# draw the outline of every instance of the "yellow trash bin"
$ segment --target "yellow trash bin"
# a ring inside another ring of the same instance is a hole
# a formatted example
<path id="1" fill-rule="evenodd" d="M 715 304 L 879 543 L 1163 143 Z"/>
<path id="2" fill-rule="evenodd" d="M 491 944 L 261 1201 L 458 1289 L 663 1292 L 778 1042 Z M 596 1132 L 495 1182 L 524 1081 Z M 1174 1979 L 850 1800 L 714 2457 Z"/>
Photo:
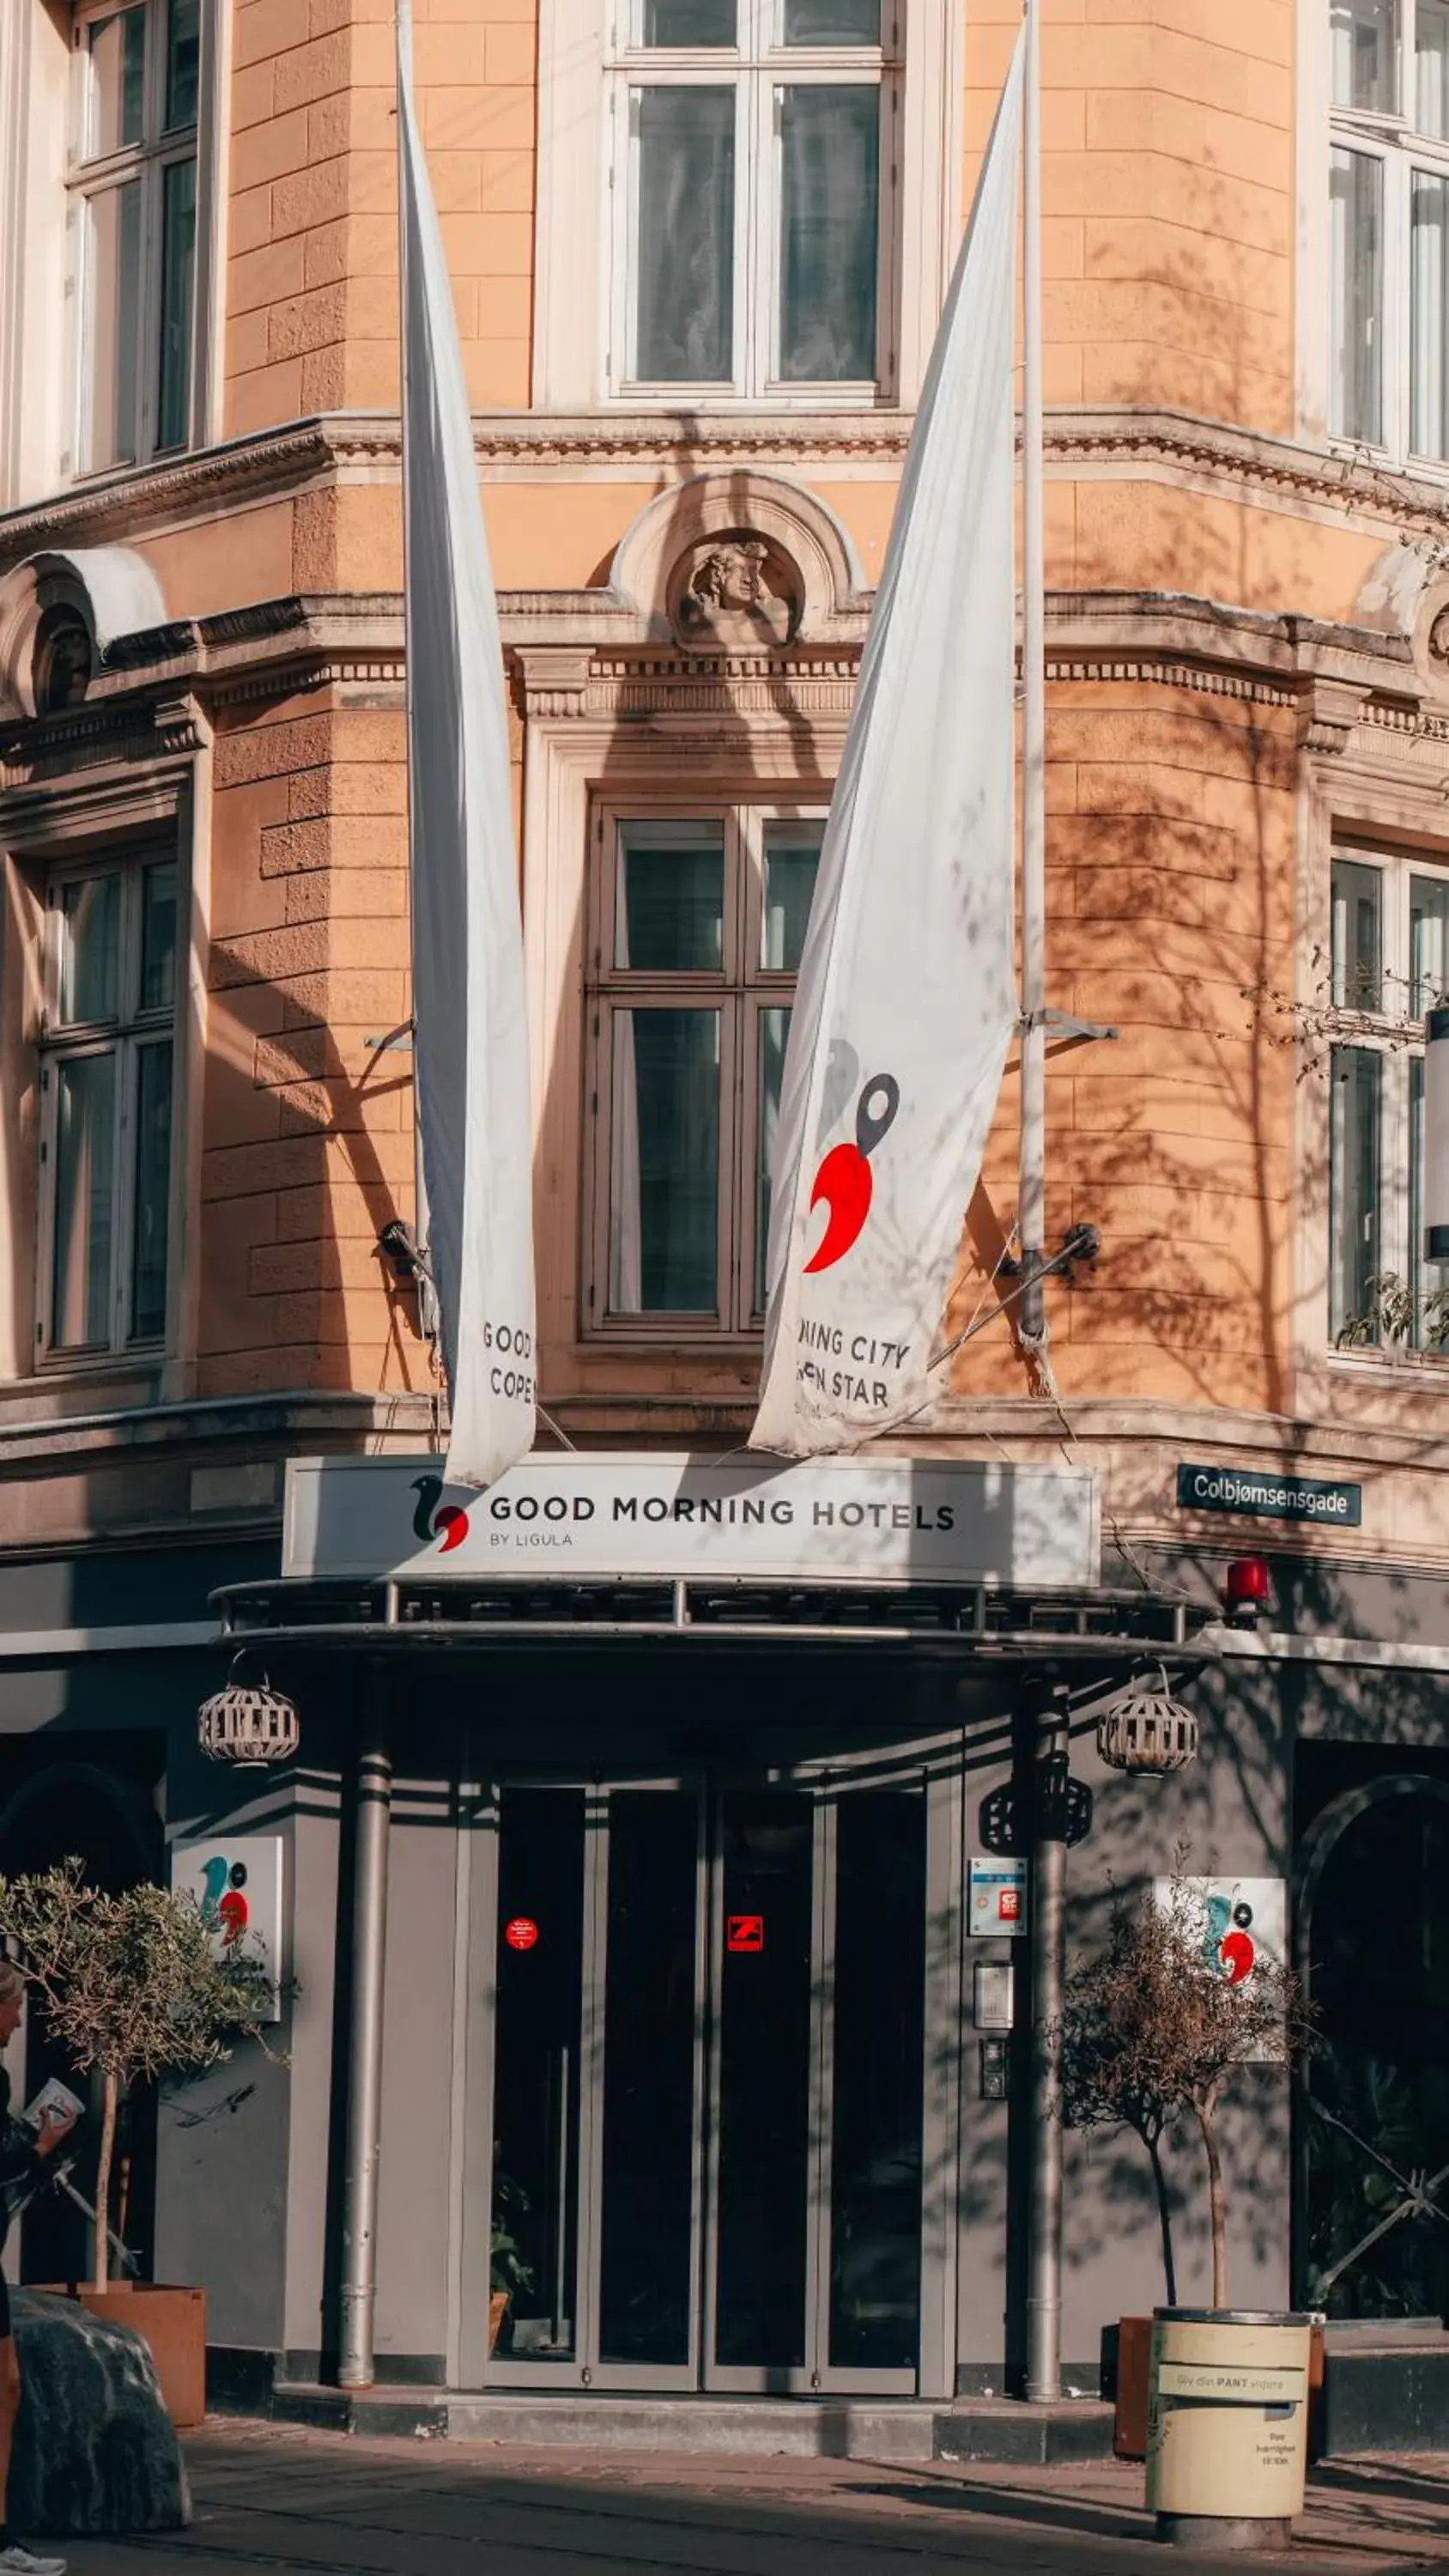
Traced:
<path id="1" fill-rule="evenodd" d="M 1159 2308 L 1154 2313 L 1150 2369 L 1146 2499 L 1163 2540 L 1224 2549 L 1270 2549 L 1285 2545 L 1305 2498 L 1311 2324 L 1306 2315 Z"/>

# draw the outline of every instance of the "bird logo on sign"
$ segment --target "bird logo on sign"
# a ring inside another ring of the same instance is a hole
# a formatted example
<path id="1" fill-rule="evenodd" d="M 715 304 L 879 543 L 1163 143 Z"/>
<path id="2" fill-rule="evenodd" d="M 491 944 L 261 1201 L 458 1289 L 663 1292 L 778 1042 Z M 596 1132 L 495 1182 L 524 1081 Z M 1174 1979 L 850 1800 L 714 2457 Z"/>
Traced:
<path id="1" fill-rule="evenodd" d="M 250 1904 L 245 1894 L 248 1872 L 244 1862 L 230 1862 L 223 1853 L 209 1857 L 204 1866 L 201 1908 L 204 1919 L 226 1947 L 235 1945 L 247 1930 L 250 1920 Z"/>
<path id="2" fill-rule="evenodd" d="M 1208 1898 L 1207 1935 L 1205 1945 L 1208 1961 L 1229 1984 L 1242 1987 L 1252 1978 L 1256 1966 L 1257 1946 L 1252 1934 L 1254 1911 L 1251 1903 L 1238 1894 L 1230 1898 L 1214 1894 Z"/>
<path id="3" fill-rule="evenodd" d="M 468 1534 L 469 1518 L 466 1509 L 456 1505 L 442 1503 L 443 1483 L 439 1477 L 430 1474 L 414 1479 L 412 1489 L 420 1496 L 413 1517 L 413 1530 L 421 1540 L 440 1539 L 442 1554 L 457 1547 Z"/>

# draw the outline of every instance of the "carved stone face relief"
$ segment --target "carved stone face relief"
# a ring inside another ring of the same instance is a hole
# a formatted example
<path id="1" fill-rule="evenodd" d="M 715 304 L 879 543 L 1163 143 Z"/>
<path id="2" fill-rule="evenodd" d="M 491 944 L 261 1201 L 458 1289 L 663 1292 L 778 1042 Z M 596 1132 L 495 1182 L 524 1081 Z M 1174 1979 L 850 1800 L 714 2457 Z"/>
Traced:
<path id="1" fill-rule="evenodd" d="M 83 701 L 92 675 L 92 648 L 89 630 L 79 612 L 64 602 L 45 608 L 36 629 L 31 668 L 32 693 L 36 715 L 57 714 Z"/>
<path id="2" fill-rule="evenodd" d="M 671 618 L 680 643 L 699 651 L 769 651 L 787 642 L 798 621 L 803 585 L 797 568 L 778 546 L 747 531 L 730 531 L 698 540 L 677 562 L 668 587 Z"/>

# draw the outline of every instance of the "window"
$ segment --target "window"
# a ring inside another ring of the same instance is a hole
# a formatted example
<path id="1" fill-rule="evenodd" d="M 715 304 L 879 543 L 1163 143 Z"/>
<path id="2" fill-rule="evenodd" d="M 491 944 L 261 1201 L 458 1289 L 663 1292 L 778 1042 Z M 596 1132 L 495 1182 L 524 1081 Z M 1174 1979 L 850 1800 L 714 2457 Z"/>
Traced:
<path id="1" fill-rule="evenodd" d="M 41 1248 L 37 1343 L 45 1357 L 89 1355 L 163 1342 L 166 1332 L 178 890 L 175 858 L 160 853 L 58 872 L 47 889 L 47 1000 L 41 1051 Z"/>
<path id="2" fill-rule="evenodd" d="M 1433 869 L 1422 860 L 1355 852 L 1335 856 L 1331 879 L 1329 1190 L 1329 1330 L 1334 1339 L 1426 1347 L 1435 1318 L 1425 1316 L 1426 1302 L 1449 1290 L 1449 1265 L 1428 1265 L 1423 1258 L 1423 1023 L 1425 1012 L 1449 992 L 1449 869 Z M 1386 1299 L 1381 1282 L 1398 1283 L 1407 1298 Z M 1403 1331 L 1392 1318 L 1395 1304 L 1402 1308 Z"/>
<path id="3" fill-rule="evenodd" d="M 1333 434 L 1423 462 L 1449 462 L 1449 0 L 1330 0 L 1332 130 L 1329 183 L 1332 286 L 1332 330 L 1329 419 Z"/>
<path id="4" fill-rule="evenodd" d="M 597 818 L 591 987 L 593 1174 L 592 1268 L 586 1302 L 591 1327 L 611 1332 L 758 1331 L 763 1319 L 772 1157 L 790 1012 L 824 828 L 824 814 L 748 805 L 668 816 L 603 813 Z"/>
<path id="5" fill-rule="evenodd" d="M 70 173 L 76 302 L 79 319 L 75 452 L 82 473 L 140 460 L 186 444 L 191 434 L 197 215 L 197 146 L 201 0 L 130 0 L 130 5 L 79 9 L 74 26 L 76 134 Z"/>
<path id="6" fill-rule="evenodd" d="M 716 399 L 813 392 L 825 399 L 875 394 L 896 372 L 891 318 L 902 0 L 616 0 L 613 54 L 608 74 L 614 281 L 608 374 L 612 390 L 664 393 L 685 387 Z"/>

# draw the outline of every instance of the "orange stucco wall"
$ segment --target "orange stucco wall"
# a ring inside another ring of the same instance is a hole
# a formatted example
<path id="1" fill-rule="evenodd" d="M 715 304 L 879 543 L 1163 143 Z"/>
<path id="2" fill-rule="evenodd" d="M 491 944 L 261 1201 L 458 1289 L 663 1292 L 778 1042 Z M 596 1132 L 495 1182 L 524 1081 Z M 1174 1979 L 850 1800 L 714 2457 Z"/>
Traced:
<path id="1" fill-rule="evenodd" d="M 1042 36 L 1045 390 L 1048 402 L 1091 405 L 1167 404 L 1285 434 L 1293 427 L 1294 10 L 1287 0 L 1046 0 Z M 1021 14 L 1012 0 L 973 0 L 968 12 L 967 193 L 973 182 Z"/>
<path id="2" fill-rule="evenodd" d="M 397 216 L 393 0 L 235 0 L 225 356 L 226 430 L 235 434 L 329 408 L 395 407 L 398 397 Z M 417 0 L 413 56 L 420 117 L 449 255 L 470 387 L 477 407 L 520 406 L 528 401 L 534 184 L 536 0 Z"/>

